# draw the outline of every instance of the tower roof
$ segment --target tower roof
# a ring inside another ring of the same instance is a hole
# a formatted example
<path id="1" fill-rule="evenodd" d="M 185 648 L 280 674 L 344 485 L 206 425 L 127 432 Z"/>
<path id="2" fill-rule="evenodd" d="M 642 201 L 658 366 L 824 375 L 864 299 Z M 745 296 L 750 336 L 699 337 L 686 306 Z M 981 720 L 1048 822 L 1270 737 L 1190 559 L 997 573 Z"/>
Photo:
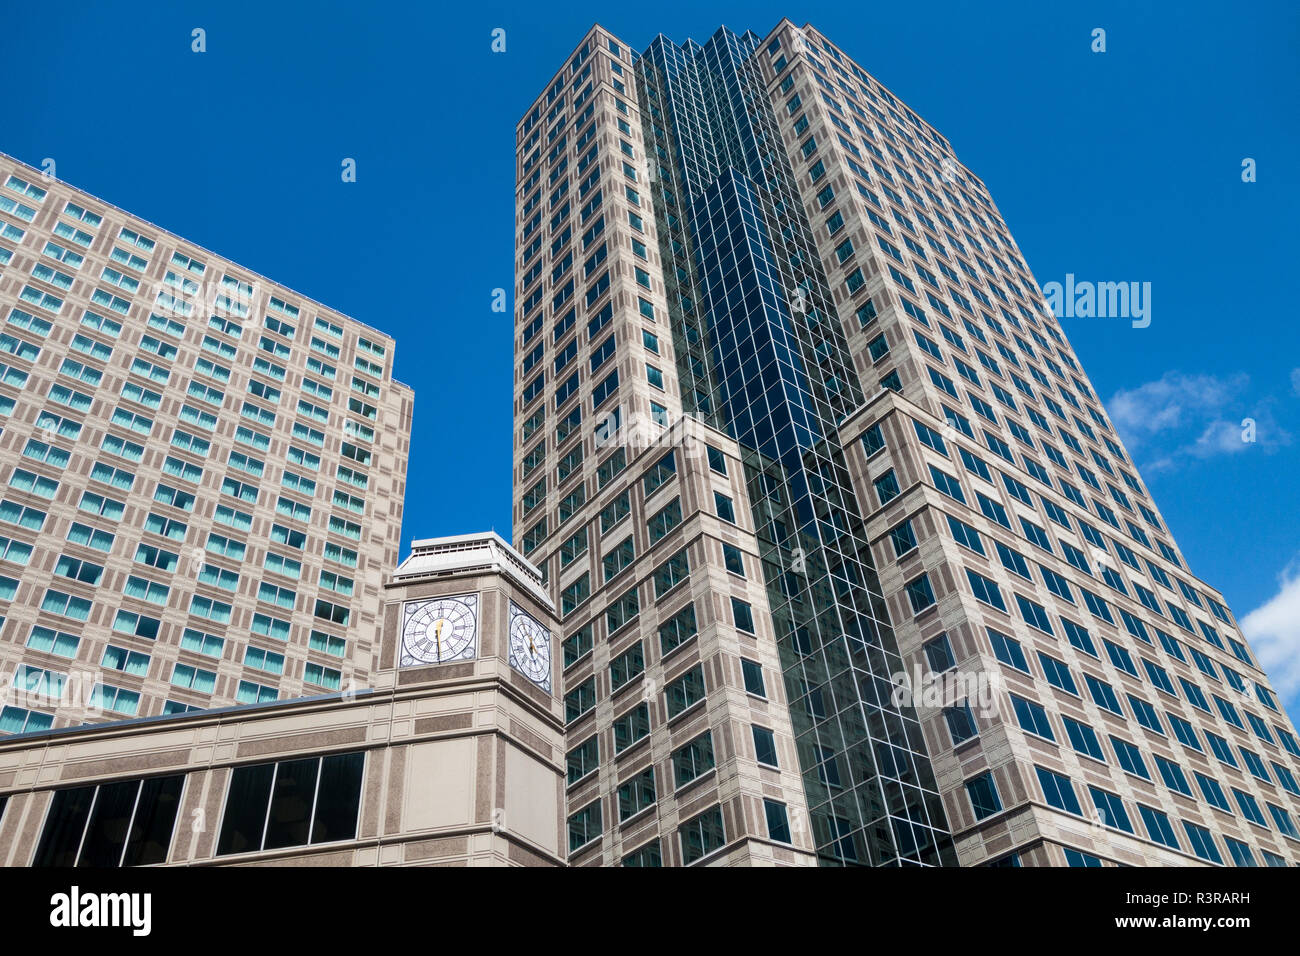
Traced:
<path id="1" fill-rule="evenodd" d="M 412 551 L 398 566 L 393 574 L 392 581 L 408 581 L 413 578 L 438 576 L 485 571 L 503 573 L 549 609 L 554 610 L 554 603 L 546 591 L 540 571 L 529 561 L 494 531 L 416 540 L 412 541 Z"/>

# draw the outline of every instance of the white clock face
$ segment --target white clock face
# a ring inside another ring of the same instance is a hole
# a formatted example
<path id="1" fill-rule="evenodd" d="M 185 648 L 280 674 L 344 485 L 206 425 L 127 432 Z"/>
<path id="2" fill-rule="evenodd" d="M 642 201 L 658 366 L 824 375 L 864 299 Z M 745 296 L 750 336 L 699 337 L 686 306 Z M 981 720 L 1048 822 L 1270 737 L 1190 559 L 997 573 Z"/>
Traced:
<path id="1" fill-rule="evenodd" d="M 478 626 L 478 595 L 468 594 L 406 603 L 403 608 L 400 666 L 411 666 L 473 659 L 476 655 Z"/>
<path id="2" fill-rule="evenodd" d="M 512 602 L 510 606 L 509 645 L 509 664 L 548 693 L 551 693 L 551 638 L 550 631 Z"/>

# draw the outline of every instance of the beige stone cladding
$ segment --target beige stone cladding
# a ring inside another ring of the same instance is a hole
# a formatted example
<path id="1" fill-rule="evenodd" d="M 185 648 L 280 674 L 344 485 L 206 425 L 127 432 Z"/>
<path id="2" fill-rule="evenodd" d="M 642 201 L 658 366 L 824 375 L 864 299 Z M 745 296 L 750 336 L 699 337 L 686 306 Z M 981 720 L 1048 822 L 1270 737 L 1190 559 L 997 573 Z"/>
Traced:
<path id="1" fill-rule="evenodd" d="M 721 844 L 699 858 L 718 864 L 803 864 L 812 862 L 811 842 L 791 727 L 738 446 L 721 433 L 700 426 L 692 439 L 627 452 L 628 463 L 560 533 L 562 543 L 584 534 L 589 544 L 572 558 L 563 543 L 548 563 L 566 634 L 564 682 L 569 755 L 595 746 L 594 759 L 569 767 L 569 815 L 599 804 L 603 832 L 573 848 L 574 865 L 616 865 L 632 852 L 657 841 L 663 866 L 689 863 L 684 830 L 698 814 L 722 812 Z M 764 800 L 782 805 L 791 833 L 785 841 L 770 838 Z M 653 773 L 653 797 L 631 802 L 625 790 L 640 776 Z M 574 583 L 590 580 L 590 596 L 573 604 Z M 707 769 L 691 765 L 700 746 L 708 750 Z M 760 675 L 757 687 L 747 686 L 745 669 Z M 756 733 L 774 747 L 760 755 Z M 625 603 L 634 595 L 637 611 L 629 616 Z"/>
<path id="2" fill-rule="evenodd" d="M 962 865 L 980 865 L 1047 841 L 1058 846 L 1049 862 L 1064 866 L 1063 848 L 1084 852 L 1112 865 L 1204 865 L 1188 845 L 1183 820 L 1291 862 L 1297 859 L 1296 843 L 1244 816 L 1237 793 L 1244 794 L 1268 823 L 1270 804 L 1296 812 L 1294 800 L 1270 782 L 1286 757 L 1266 752 L 1272 771 L 1269 782 L 1245 771 L 1244 755 L 1236 768 L 1217 759 L 1207 732 L 1228 743 L 1231 755 L 1263 748 L 1240 728 L 1190 703 L 1180 678 L 1194 684 L 1205 676 L 1189 653 L 1184 663 L 1154 646 L 1137 640 L 1124 630 L 1119 608 L 1136 617 L 1142 605 L 1108 593 L 1114 626 L 1089 613 L 1081 589 L 1100 590 L 1081 570 L 1017 543 L 1015 534 L 981 513 L 976 495 L 983 494 L 1014 516 L 1017 502 L 992 483 L 967 481 L 964 504 L 937 490 L 929 466 L 950 469 L 963 450 L 979 455 L 979 446 L 962 435 L 945 437 L 946 458 L 918 440 L 914 420 L 938 429 L 943 424 L 902 397 L 883 391 L 843 426 L 850 473 L 862 499 L 878 503 L 876 481 L 892 470 L 901 491 L 868 520 L 873 550 L 907 670 L 907 683 L 920 694 L 918 709 Z M 977 819 L 965 783 L 991 771 L 1004 810 Z M 1066 812 L 1046 800 L 1039 767 L 1069 778 L 1079 812 Z M 1162 812 L 1174 823 L 1181 852 L 1146 838 L 1141 806 Z M 1044 566 L 1067 581 L 1073 604 L 1010 569 L 1021 561 L 1037 581 Z M 943 710 L 963 699 L 969 702 L 977 729 L 960 739 Z M 1052 608 L 1052 634 L 1030 624 L 1018 610 L 1018 596 Z M 926 574 L 936 601 L 915 612 L 906 586 Z M 1094 790 L 1115 795 L 1124 805 L 1124 818 L 1100 816 Z M 1016 667 L 999 659 L 992 631 L 1009 637 L 1020 647 Z M 1002 608 L 977 595 L 967 570 L 997 584 Z M 1168 786 L 1156 758 L 1177 766 L 1190 793 Z M 943 639 L 951 649 L 951 670 L 935 664 L 926 646 Z M 1046 723 L 1022 721 L 1016 698 L 1042 708 Z M 879 427 L 886 445 L 871 454 L 861 440 L 865 429 Z M 1170 717 L 1185 721 L 1202 750 L 1181 743 Z M 1233 656 L 1214 648 L 1199 651 L 1215 661 L 1216 672 L 1236 662 Z M 892 533 L 907 525 L 916 543 L 898 554 Z M 1161 691 L 1145 661 L 1165 671 L 1177 695 Z M 1221 793 L 1234 814 L 1206 804 L 1202 786 Z M 1116 749 L 1126 742 L 1141 751 L 1141 763 L 1125 765 Z M 956 541 L 951 519 L 977 530 L 978 538 Z M 1089 686 L 1090 678 L 1111 688 L 1118 711 L 1100 704 L 1110 696 Z M 1285 715 L 1271 714 L 1274 730 L 1291 730 Z M 1096 742 L 1096 750 L 1074 745 L 1081 734 Z M 1022 556 L 1004 563 L 998 545 Z M 1116 663 L 1132 662 L 1134 674 Z"/>

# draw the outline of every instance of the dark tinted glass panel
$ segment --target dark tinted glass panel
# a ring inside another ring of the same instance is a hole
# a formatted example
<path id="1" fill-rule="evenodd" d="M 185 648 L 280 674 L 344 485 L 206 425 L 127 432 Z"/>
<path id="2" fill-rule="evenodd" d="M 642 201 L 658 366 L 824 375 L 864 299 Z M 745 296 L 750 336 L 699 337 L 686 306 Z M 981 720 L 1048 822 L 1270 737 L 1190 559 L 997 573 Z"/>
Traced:
<path id="1" fill-rule="evenodd" d="M 356 830 L 364 764 L 364 752 L 326 756 L 322 762 L 319 791 L 316 804 L 315 820 L 311 835 L 311 843 L 350 839 L 356 835 Z"/>
<path id="2" fill-rule="evenodd" d="M 94 867 L 119 867 L 137 795 L 140 788 L 140 781 L 132 780 L 100 786 L 83 843 L 78 865 Z"/>
<path id="3" fill-rule="evenodd" d="M 138 866 L 160 863 L 166 860 L 171 842 L 184 780 L 182 775 L 168 777 L 150 778 L 143 781 L 122 864 L 126 866 Z"/>
<path id="4" fill-rule="evenodd" d="M 772 839 L 782 842 L 790 842 L 790 832 L 787 811 L 785 805 L 771 800 L 765 800 L 764 804 L 769 835 Z"/>
<path id="5" fill-rule="evenodd" d="M 320 760 L 314 757 L 300 760 L 288 761 L 278 764 L 267 823 L 264 849 L 271 849 L 304 845 L 308 843 L 310 824 Z"/>
<path id="6" fill-rule="evenodd" d="M 624 857 L 623 865 L 629 867 L 662 867 L 662 859 L 659 840 L 654 841 L 636 850 Z"/>
<path id="7" fill-rule="evenodd" d="M 696 818 L 682 828 L 682 846 L 684 862 L 688 865 L 722 847 L 725 843 L 725 838 L 721 808 L 715 807 Z"/>
<path id="8" fill-rule="evenodd" d="M 273 772 L 275 764 L 264 764 L 255 766 L 236 768 L 232 774 L 218 847 L 218 855 L 260 850 Z"/>
<path id="9" fill-rule="evenodd" d="M 55 791 L 33 862 L 33 866 L 70 867 L 74 865 L 94 796 L 95 786 Z"/>

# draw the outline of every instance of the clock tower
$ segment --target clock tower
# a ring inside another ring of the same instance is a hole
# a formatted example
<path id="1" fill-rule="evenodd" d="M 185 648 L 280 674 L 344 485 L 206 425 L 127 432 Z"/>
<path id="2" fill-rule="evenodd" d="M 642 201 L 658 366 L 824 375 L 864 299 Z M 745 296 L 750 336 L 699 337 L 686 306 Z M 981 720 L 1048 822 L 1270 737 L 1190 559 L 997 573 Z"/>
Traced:
<path id="1" fill-rule="evenodd" d="M 562 861 L 564 736 L 553 643 L 558 627 L 552 602 L 535 567 L 494 532 L 413 541 L 411 554 L 396 568 L 385 586 L 376 672 L 392 683 L 398 700 L 406 700 L 413 730 L 437 730 L 408 752 L 400 826 L 408 839 L 426 822 L 431 834 L 447 829 L 448 788 L 457 789 L 472 781 L 473 805 L 462 824 L 477 825 L 492 862 L 553 865 Z"/>

